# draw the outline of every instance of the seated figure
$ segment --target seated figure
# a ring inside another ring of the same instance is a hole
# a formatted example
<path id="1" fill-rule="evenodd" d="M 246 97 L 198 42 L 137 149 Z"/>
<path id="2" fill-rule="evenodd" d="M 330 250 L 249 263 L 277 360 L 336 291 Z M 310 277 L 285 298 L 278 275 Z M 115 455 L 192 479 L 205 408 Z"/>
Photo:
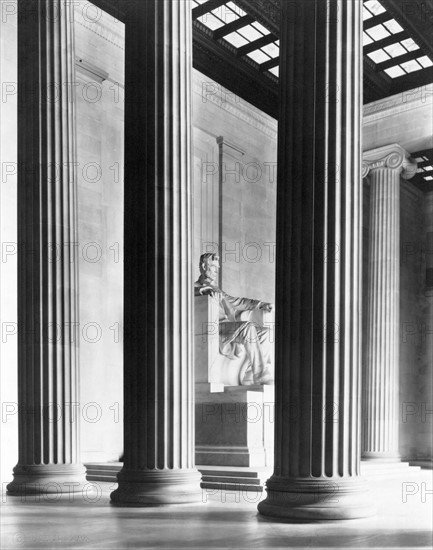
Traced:
<path id="1" fill-rule="evenodd" d="M 200 258 L 200 276 L 195 285 L 195 295 L 210 295 L 219 301 L 219 346 L 221 354 L 232 359 L 236 358 L 240 344 L 245 350 L 248 360 L 240 375 L 240 385 L 260 384 L 258 385 L 273 384 L 273 378 L 270 370 L 271 356 L 269 329 L 258 325 L 253 322 L 240 320 L 241 312 L 259 309 L 270 312 L 272 308 L 272 304 L 253 299 L 232 297 L 219 289 L 217 281 L 219 266 L 219 257 L 213 253 L 205 253 Z"/>

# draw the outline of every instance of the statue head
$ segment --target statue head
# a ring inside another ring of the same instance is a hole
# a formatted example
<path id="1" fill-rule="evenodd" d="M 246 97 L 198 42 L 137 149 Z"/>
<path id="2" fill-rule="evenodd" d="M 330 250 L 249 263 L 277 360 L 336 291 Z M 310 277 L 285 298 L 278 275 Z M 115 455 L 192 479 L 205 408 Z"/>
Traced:
<path id="1" fill-rule="evenodd" d="M 206 253 L 201 255 L 199 265 L 200 273 L 208 279 L 214 284 L 217 285 L 218 272 L 220 267 L 219 260 L 219 256 L 214 253 Z"/>

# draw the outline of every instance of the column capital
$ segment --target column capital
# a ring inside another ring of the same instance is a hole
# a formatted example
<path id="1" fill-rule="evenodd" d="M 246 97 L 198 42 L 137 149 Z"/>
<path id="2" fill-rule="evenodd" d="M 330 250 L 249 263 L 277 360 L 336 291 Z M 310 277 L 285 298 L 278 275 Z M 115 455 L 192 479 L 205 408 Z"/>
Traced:
<path id="1" fill-rule="evenodd" d="M 362 177 L 365 178 L 374 170 L 381 168 L 386 168 L 400 171 L 402 179 L 410 179 L 415 175 L 417 168 L 417 164 L 415 160 L 411 158 L 409 153 L 399 145 L 395 143 L 364 152 L 363 156 Z"/>

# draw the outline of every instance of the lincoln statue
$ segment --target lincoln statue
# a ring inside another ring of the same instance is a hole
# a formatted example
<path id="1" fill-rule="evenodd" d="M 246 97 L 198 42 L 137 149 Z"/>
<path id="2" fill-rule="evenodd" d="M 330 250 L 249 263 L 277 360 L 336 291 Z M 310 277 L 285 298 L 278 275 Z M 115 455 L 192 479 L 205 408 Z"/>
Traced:
<path id="1" fill-rule="evenodd" d="M 219 301 L 219 341 L 220 353 L 225 356 L 234 359 L 238 357 L 242 346 L 246 351 L 246 362 L 241 370 L 240 381 L 241 385 L 247 385 L 256 384 L 260 385 L 273 384 L 273 377 L 270 369 L 271 365 L 271 349 L 269 335 L 269 329 L 251 321 L 241 319 L 242 312 L 257 310 L 272 311 L 272 304 L 253 299 L 232 297 L 221 290 L 218 286 L 219 257 L 213 253 L 206 253 L 201 255 L 199 264 L 200 276 L 195 285 L 195 295 L 209 295 Z"/>

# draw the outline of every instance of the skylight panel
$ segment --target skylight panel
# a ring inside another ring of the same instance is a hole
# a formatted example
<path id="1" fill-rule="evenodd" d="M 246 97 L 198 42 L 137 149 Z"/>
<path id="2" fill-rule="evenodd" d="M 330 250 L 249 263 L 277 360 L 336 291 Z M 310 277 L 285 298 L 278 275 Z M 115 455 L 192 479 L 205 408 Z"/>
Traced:
<path id="1" fill-rule="evenodd" d="M 406 74 L 404 70 L 398 65 L 385 69 L 385 71 L 384 72 L 388 74 L 391 78 L 396 78 L 405 74 Z"/>
<path id="2" fill-rule="evenodd" d="M 234 46 L 238 48 L 239 48 L 249 43 L 245 38 L 238 33 L 236 32 L 232 32 L 224 37 L 225 41 L 226 40 Z"/>
<path id="3" fill-rule="evenodd" d="M 429 165 L 430 166 L 425 166 L 424 169 L 426 171 L 433 171 L 433 166 Z"/>
<path id="4" fill-rule="evenodd" d="M 276 76 L 277 77 L 279 77 L 279 67 L 277 66 L 278 67 L 274 67 L 270 69 L 269 68 L 269 72 L 270 72 Z"/>
<path id="5" fill-rule="evenodd" d="M 422 67 L 418 64 L 416 60 L 412 60 L 401 64 L 400 66 L 408 73 L 416 71 L 421 69 Z"/>
<path id="6" fill-rule="evenodd" d="M 216 17 L 211 13 L 206 13 L 198 18 L 198 20 L 210 29 L 215 30 L 223 26 L 224 26 L 224 22 L 222 21 Z"/>
<path id="7" fill-rule="evenodd" d="M 259 23 L 255 21 L 252 24 L 256 30 L 258 30 L 262 35 L 266 35 L 270 34 L 270 31 L 264 27 L 264 26 Z"/>
<path id="8" fill-rule="evenodd" d="M 432 60 L 427 56 L 424 56 L 417 58 L 417 60 L 424 68 L 431 67 L 433 64 Z"/>
<path id="9" fill-rule="evenodd" d="M 367 30 L 368 35 L 375 41 L 380 40 L 389 36 L 390 36 L 390 34 L 388 30 L 381 24 Z"/>
<path id="10" fill-rule="evenodd" d="M 258 39 L 262 37 L 262 34 L 255 29 L 252 25 L 247 25 L 238 30 L 238 32 L 250 42 L 251 42 Z"/>
<path id="11" fill-rule="evenodd" d="M 427 181 L 431 181 L 433 180 L 433 176 L 432 176 L 428 175 L 430 176 L 426 176 L 423 178 Z"/>
<path id="12" fill-rule="evenodd" d="M 240 18 L 240 15 L 236 12 L 232 10 L 225 4 L 210 12 L 220 19 L 226 24 L 230 23 Z"/>
<path id="13" fill-rule="evenodd" d="M 365 46 L 373 42 L 373 39 L 365 32 L 363 32 L 363 46 Z"/>
<path id="14" fill-rule="evenodd" d="M 365 2 L 364 3 L 364 7 L 368 9 L 373 15 L 378 15 L 386 11 L 385 8 L 381 5 L 379 1 L 375 0 L 369 0 Z"/>
<path id="15" fill-rule="evenodd" d="M 403 55 L 407 53 L 407 51 L 400 43 L 396 43 L 389 46 L 386 46 L 384 49 L 388 54 L 392 58 Z"/>
<path id="16" fill-rule="evenodd" d="M 384 23 L 384 25 L 387 29 L 387 30 L 393 34 L 400 32 L 404 30 L 401 26 L 395 19 L 391 19 L 391 20 Z"/>
<path id="17" fill-rule="evenodd" d="M 375 63 L 379 63 L 387 60 L 390 59 L 389 55 L 382 49 L 380 49 L 375 51 L 368 54 L 368 58 L 369 56 Z"/>
<path id="18" fill-rule="evenodd" d="M 260 50 L 256 50 L 247 54 L 248 56 L 259 64 L 261 64 L 267 61 L 269 61 L 269 56 Z"/>
<path id="19" fill-rule="evenodd" d="M 368 10 L 364 7 L 363 8 L 363 19 L 364 21 L 374 16 L 373 15 L 373 14 Z"/>
<path id="20" fill-rule="evenodd" d="M 419 46 L 410 38 L 401 41 L 401 43 L 408 51 L 413 51 L 419 49 Z"/>
<path id="21" fill-rule="evenodd" d="M 271 43 L 262 47 L 261 50 L 268 54 L 271 58 L 274 58 L 278 56 L 279 54 L 279 49 L 276 45 L 275 43 Z"/>
<path id="22" fill-rule="evenodd" d="M 226 5 L 227 7 L 236 13 L 240 16 L 242 16 L 246 15 L 246 12 L 241 8 L 235 4 L 231 1 L 229 1 Z"/>

